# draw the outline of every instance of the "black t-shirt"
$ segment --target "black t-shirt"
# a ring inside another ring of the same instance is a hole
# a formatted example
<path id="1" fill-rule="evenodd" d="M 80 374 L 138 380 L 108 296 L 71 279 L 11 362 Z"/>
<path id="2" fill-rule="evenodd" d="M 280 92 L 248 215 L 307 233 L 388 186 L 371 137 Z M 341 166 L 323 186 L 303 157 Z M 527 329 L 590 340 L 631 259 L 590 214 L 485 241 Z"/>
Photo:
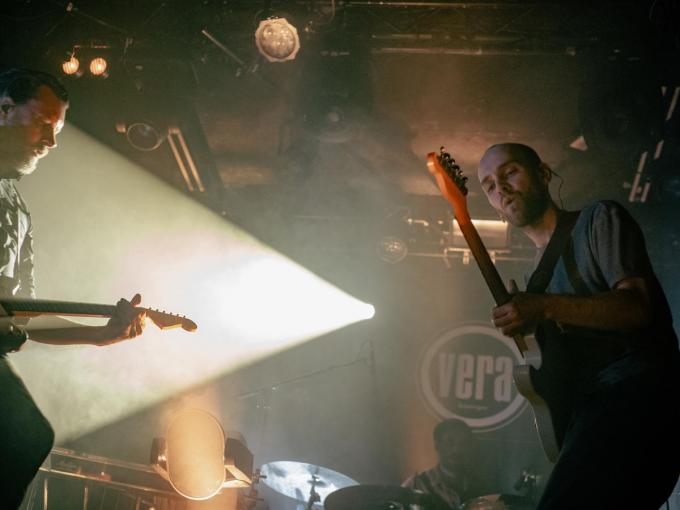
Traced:
<path id="1" fill-rule="evenodd" d="M 614 383 L 656 367 L 665 360 L 676 357 L 678 350 L 678 341 L 672 326 L 672 318 L 667 301 L 649 260 L 643 234 L 638 224 L 620 204 L 610 201 L 602 201 L 583 208 L 571 233 L 571 248 L 575 264 L 565 264 L 565 253 L 558 260 L 546 292 L 558 294 L 594 294 L 610 291 L 623 279 L 633 277 L 643 277 L 650 287 L 653 307 L 653 317 L 649 327 L 634 331 L 608 331 L 563 325 L 564 329 L 576 338 L 580 339 L 575 347 L 577 354 L 584 364 L 591 363 L 599 369 L 599 382 Z"/>

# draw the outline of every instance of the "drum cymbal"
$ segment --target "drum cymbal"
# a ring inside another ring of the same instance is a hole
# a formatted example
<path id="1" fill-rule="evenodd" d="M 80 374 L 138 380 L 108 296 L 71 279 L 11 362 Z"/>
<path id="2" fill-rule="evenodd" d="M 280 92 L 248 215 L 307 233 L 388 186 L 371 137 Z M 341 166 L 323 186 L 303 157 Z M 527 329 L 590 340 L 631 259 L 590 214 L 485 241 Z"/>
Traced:
<path id="1" fill-rule="evenodd" d="M 398 486 L 370 485 L 358 485 L 348 487 L 338 490 L 327 497 L 324 503 L 325 510 L 393 510 L 410 509 L 410 505 L 422 505 L 425 509 L 430 508 L 431 497 L 421 492 Z"/>
<path id="2" fill-rule="evenodd" d="M 336 471 L 312 464 L 290 461 L 277 461 L 265 464 L 261 468 L 261 473 L 266 476 L 261 482 L 279 493 L 302 502 L 309 500 L 312 485 L 320 497 L 322 503 L 328 495 L 342 488 L 358 484 L 358 482 Z"/>
<path id="3" fill-rule="evenodd" d="M 532 510 L 535 506 L 530 499 L 520 496 L 508 494 L 493 494 L 484 496 L 476 497 L 463 503 L 463 510 Z"/>

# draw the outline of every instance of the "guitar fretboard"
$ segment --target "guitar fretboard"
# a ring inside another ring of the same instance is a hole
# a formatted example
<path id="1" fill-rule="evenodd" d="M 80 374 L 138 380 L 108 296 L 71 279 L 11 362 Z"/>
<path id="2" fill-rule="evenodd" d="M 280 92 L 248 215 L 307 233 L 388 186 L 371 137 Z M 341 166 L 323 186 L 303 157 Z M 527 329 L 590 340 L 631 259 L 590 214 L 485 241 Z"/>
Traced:
<path id="1" fill-rule="evenodd" d="M 103 316 L 110 316 L 114 312 L 116 307 L 112 305 L 57 301 L 7 298 L 9 299 L 0 299 L 0 305 L 8 315 L 13 315 L 23 313 L 57 314 L 62 315 Z"/>

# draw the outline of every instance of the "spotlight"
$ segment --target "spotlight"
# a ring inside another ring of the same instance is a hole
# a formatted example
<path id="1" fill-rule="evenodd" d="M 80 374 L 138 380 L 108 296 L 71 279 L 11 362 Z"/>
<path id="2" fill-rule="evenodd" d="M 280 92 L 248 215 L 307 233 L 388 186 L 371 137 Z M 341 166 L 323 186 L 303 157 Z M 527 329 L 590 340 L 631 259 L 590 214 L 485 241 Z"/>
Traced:
<path id="1" fill-rule="evenodd" d="M 129 124 L 119 123 L 116 125 L 116 129 L 120 134 L 125 134 L 128 141 L 135 149 L 146 152 L 152 151 L 158 148 L 165 138 L 165 134 L 151 123 L 144 121 L 138 121 Z"/>
<path id="2" fill-rule="evenodd" d="M 408 253 L 408 247 L 405 241 L 399 237 L 387 235 L 381 238 L 378 243 L 377 252 L 380 259 L 386 262 L 393 263 L 397 263 L 405 259 Z"/>
<path id="3" fill-rule="evenodd" d="M 104 58 L 100 57 L 96 57 L 91 60 L 89 67 L 90 73 L 95 76 L 99 76 L 103 78 L 109 77 L 107 71 L 108 66 L 108 62 Z"/>
<path id="4" fill-rule="evenodd" d="M 198 409 L 189 409 L 182 412 L 172 419 L 166 431 L 165 437 L 154 437 L 151 448 L 150 463 L 155 470 L 172 485 L 176 492 L 190 500 L 205 500 L 211 498 L 226 488 L 246 488 L 252 486 L 253 456 L 242 439 L 225 438 L 223 428 L 217 419 L 208 412 Z"/>
<path id="5" fill-rule="evenodd" d="M 62 71 L 67 75 L 71 76 L 78 77 L 83 74 L 80 70 L 80 61 L 76 58 L 74 54 L 71 54 L 70 59 L 62 63 Z"/>
<path id="6" fill-rule="evenodd" d="M 297 29 L 283 17 L 276 17 L 266 19 L 261 21 L 255 33 L 256 45 L 261 54 L 271 62 L 281 62 L 294 59 L 300 48 L 300 42 Z"/>

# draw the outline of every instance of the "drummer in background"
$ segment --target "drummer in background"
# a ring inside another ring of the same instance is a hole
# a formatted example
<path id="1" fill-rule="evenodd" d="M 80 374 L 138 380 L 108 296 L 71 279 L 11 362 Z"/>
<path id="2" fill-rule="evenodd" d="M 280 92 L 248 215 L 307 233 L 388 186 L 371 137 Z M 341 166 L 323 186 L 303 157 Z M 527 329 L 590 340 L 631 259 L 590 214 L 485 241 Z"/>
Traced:
<path id="1" fill-rule="evenodd" d="M 426 471 L 416 474 L 405 481 L 401 486 L 421 491 L 434 496 L 442 503 L 438 506 L 443 509 L 457 509 L 465 501 L 478 494 L 478 483 L 473 473 L 473 461 L 476 449 L 475 439 L 471 430 L 465 422 L 457 419 L 447 419 L 436 425 L 433 431 L 434 446 L 439 460 L 437 465 Z"/>

